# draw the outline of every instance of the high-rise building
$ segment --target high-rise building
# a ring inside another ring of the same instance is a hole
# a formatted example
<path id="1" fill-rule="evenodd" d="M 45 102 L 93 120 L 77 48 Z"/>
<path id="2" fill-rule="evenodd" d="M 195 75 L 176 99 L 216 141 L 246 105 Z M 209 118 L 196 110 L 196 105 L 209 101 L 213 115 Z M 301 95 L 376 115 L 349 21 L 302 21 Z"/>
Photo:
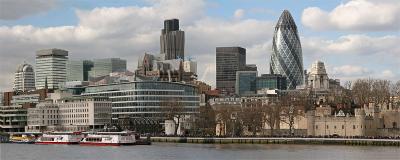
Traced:
<path id="1" fill-rule="evenodd" d="M 93 67 L 89 73 L 89 79 L 99 77 L 106 76 L 113 72 L 125 72 L 127 69 L 127 61 L 119 58 L 107 58 L 105 59 L 97 59 L 93 60 Z"/>
<path id="2" fill-rule="evenodd" d="M 247 69 L 246 68 L 246 49 L 241 47 L 217 47 L 216 50 L 216 88 L 220 90 L 222 94 L 226 94 L 227 95 L 235 93 L 236 73 L 238 71 Z"/>
<path id="3" fill-rule="evenodd" d="M 58 85 L 66 81 L 66 66 L 68 59 L 68 51 L 60 49 L 43 49 L 45 50 L 40 50 L 36 52 L 36 89 L 40 89 L 45 88 L 46 79 L 47 81 L 48 88 L 58 88 Z"/>
<path id="4" fill-rule="evenodd" d="M 256 92 L 256 85 L 257 71 L 237 71 L 236 73 L 236 77 L 235 92 L 237 95 L 242 96 L 250 94 L 255 94 Z"/>
<path id="5" fill-rule="evenodd" d="M 329 80 L 325 67 L 324 63 L 319 61 L 317 61 L 312 64 L 311 72 L 309 74 L 308 72 L 307 78 L 308 82 L 307 83 L 311 88 L 316 89 L 326 90 L 329 89 Z"/>
<path id="6" fill-rule="evenodd" d="M 165 55 L 165 60 L 176 59 L 184 59 L 184 52 L 185 38 L 184 31 L 179 30 L 179 20 L 177 19 L 170 19 L 164 21 L 164 29 L 162 29 L 162 32 L 160 38 L 160 53 Z"/>
<path id="7" fill-rule="evenodd" d="M 88 81 L 89 73 L 93 67 L 93 62 L 89 60 L 69 60 L 67 64 L 67 81 Z"/>
<path id="8" fill-rule="evenodd" d="M 16 91 L 20 91 L 24 92 L 26 91 L 35 90 L 35 74 L 32 66 L 28 64 L 24 63 L 24 64 L 19 65 L 16 72 L 15 73 L 15 77 L 13 90 Z"/>
<path id="9" fill-rule="evenodd" d="M 296 25 L 289 11 L 284 10 L 279 19 L 276 25 L 273 38 L 272 51 L 270 66 L 270 70 L 271 74 L 280 74 L 288 78 L 287 85 L 288 89 L 294 89 L 298 86 L 303 84 L 303 62 L 301 44 Z"/>
<path id="10" fill-rule="evenodd" d="M 259 77 L 257 77 L 256 84 L 256 90 L 268 89 L 271 90 L 275 89 L 282 90 L 286 90 L 287 88 L 287 80 L 285 76 L 274 74 L 263 74 Z"/>

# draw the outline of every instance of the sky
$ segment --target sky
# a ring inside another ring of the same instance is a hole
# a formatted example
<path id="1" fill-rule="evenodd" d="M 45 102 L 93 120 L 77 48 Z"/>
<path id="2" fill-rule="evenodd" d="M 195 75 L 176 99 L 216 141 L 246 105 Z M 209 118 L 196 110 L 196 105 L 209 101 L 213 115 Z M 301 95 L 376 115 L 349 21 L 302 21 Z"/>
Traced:
<path id="1" fill-rule="evenodd" d="M 138 58 L 146 52 L 155 54 L 159 53 L 159 38 L 164 19 L 178 18 L 181 24 L 180 28 L 185 32 L 185 56 L 190 57 L 198 63 L 198 79 L 215 86 L 215 48 L 221 46 L 240 46 L 247 49 L 247 64 L 257 64 L 260 74 L 269 73 L 269 65 L 274 27 L 282 11 L 286 9 L 290 11 L 298 27 L 302 49 L 304 68 L 309 70 L 313 62 L 319 60 L 325 63 L 329 78 L 340 79 L 342 83 L 360 78 L 373 78 L 386 79 L 394 81 L 400 80 L 400 0 L 98 0 L 94 1 L 86 0 L 0 0 L 0 91 L 8 91 L 12 89 L 15 71 L 19 65 L 25 62 L 35 66 L 35 51 L 48 48 L 58 48 L 68 50 L 70 59 L 86 59 L 119 57 L 128 60 L 128 70 L 134 71 L 137 65 Z"/>

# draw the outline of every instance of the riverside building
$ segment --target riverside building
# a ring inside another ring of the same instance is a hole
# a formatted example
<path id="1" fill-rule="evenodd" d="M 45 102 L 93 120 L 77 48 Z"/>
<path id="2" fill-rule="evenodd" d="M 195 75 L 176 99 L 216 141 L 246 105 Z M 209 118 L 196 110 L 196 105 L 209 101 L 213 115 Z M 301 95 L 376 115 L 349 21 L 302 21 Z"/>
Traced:
<path id="1" fill-rule="evenodd" d="M 156 81 L 138 81 L 134 82 L 131 82 L 115 84 L 92 86 L 88 86 L 82 96 L 102 96 L 109 97 L 112 102 L 112 123 L 120 126 L 126 129 L 135 129 L 134 126 L 145 123 L 144 127 L 157 127 L 154 129 L 158 129 L 162 128 L 161 124 L 166 120 L 167 114 L 179 114 L 192 115 L 198 113 L 200 98 L 198 94 L 197 89 L 194 85 L 174 82 Z M 180 111 L 171 113 L 170 110 L 170 103 L 172 102 L 182 108 Z"/>

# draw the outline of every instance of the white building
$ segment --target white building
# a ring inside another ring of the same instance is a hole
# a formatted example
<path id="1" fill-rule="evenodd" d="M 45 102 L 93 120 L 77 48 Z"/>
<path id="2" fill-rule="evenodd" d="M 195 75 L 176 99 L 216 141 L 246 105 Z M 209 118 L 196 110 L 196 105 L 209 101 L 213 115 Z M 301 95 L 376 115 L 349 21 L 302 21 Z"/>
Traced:
<path id="1" fill-rule="evenodd" d="M 314 89 L 326 90 L 329 89 L 329 80 L 325 67 L 324 63 L 319 61 L 317 61 L 312 64 L 312 66 L 311 71 L 308 73 L 307 82 L 308 80 L 307 84 Z"/>
<path id="2" fill-rule="evenodd" d="M 37 51 L 36 56 L 36 87 L 37 89 L 41 89 L 45 87 L 46 79 L 47 81 L 48 88 L 58 88 L 58 84 L 66 81 L 66 75 L 67 77 L 66 70 L 66 66 L 68 59 L 68 51 L 59 49 L 43 49 L 45 50 L 41 50 Z"/>
<path id="3" fill-rule="evenodd" d="M 97 97 L 69 96 L 66 94 L 55 93 L 50 96 L 55 99 L 49 99 L 44 102 L 39 103 L 35 108 L 28 108 L 28 124 L 26 127 L 26 131 L 30 132 L 45 131 L 87 131 L 93 129 L 100 129 L 107 125 L 111 124 L 112 104 L 107 97 Z"/>
<path id="4" fill-rule="evenodd" d="M 16 91 L 21 91 L 23 92 L 28 91 L 35 90 L 35 74 L 32 66 L 28 64 L 24 63 L 24 64 L 19 65 L 15 73 L 15 76 L 13 90 Z"/>
<path id="5" fill-rule="evenodd" d="M 188 60 L 190 61 L 184 61 L 184 71 L 186 72 L 190 72 L 195 74 L 196 76 L 197 74 L 197 63 L 196 61 L 192 61 Z"/>

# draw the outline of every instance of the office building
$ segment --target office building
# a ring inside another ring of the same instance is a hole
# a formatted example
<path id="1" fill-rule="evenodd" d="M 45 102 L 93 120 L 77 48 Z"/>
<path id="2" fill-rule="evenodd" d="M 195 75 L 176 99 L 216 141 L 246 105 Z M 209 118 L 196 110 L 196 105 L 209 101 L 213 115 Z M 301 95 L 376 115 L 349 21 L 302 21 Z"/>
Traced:
<path id="1" fill-rule="evenodd" d="M 34 90 L 35 90 L 35 74 L 32 66 L 28 64 L 24 63 L 19 66 L 18 67 L 16 72 L 15 73 L 14 85 L 13 89 L 14 91 L 23 92 Z"/>
<path id="2" fill-rule="evenodd" d="M 24 128 L 26 126 L 27 122 L 27 108 L 26 108 L 21 105 L 12 105 L 10 106 L 0 106 L 0 132 L 23 132 L 25 131 Z"/>
<path id="3" fill-rule="evenodd" d="M 164 55 L 165 56 L 164 60 L 177 59 L 184 59 L 184 54 L 185 36 L 184 31 L 179 30 L 179 20 L 177 19 L 170 19 L 164 21 L 164 29 L 162 29 L 162 32 L 160 38 L 160 53 Z"/>
<path id="4" fill-rule="evenodd" d="M 112 123 L 120 126 L 125 129 L 134 129 L 139 125 L 146 124 L 145 128 L 149 129 L 152 128 L 157 130 L 162 128 L 161 124 L 163 124 L 166 119 L 168 111 L 170 107 L 170 103 L 174 103 L 175 106 L 182 106 L 182 109 L 179 114 L 192 115 L 198 113 L 199 103 L 200 103 L 197 88 L 193 85 L 173 82 L 157 81 L 137 81 L 135 82 L 131 82 L 115 84 L 92 86 L 88 86 L 85 93 L 81 94 L 84 96 L 102 96 L 109 97 L 112 102 Z"/>
<path id="5" fill-rule="evenodd" d="M 94 78 L 105 76 L 106 76 L 113 72 L 125 72 L 127 69 L 127 61 L 119 58 L 108 58 L 104 59 L 97 59 L 93 60 L 93 66 L 91 70 L 90 72 L 89 70 L 89 79 Z"/>
<path id="6" fill-rule="evenodd" d="M 274 74 L 263 74 L 259 77 L 257 77 L 256 84 L 256 91 L 265 89 L 270 90 L 276 90 L 274 89 L 281 90 L 286 90 L 287 86 L 287 80 L 285 76 Z"/>
<path id="7" fill-rule="evenodd" d="M 298 86 L 302 85 L 304 80 L 303 77 L 303 62 L 301 45 L 300 40 L 298 33 L 297 27 L 289 11 L 284 10 L 279 19 L 276 25 L 273 38 L 272 51 L 270 65 L 270 70 L 271 74 L 280 74 L 287 78 L 287 85 L 288 89 L 294 89 Z"/>
<path id="8" fill-rule="evenodd" d="M 247 69 L 246 68 L 246 49 L 241 47 L 217 47 L 216 50 L 216 88 L 220 90 L 222 94 L 229 95 L 235 93 L 236 73 L 238 71 Z"/>
<path id="9" fill-rule="evenodd" d="M 236 95 L 242 96 L 256 93 L 256 85 L 257 71 L 237 71 L 236 74 L 236 78 L 235 91 Z"/>
<path id="10" fill-rule="evenodd" d="M 93 67 L 93 62 L 88 60 L 69 60 L 67 64 L 67 81 L 88 81 L 89 79 L 89 71 L 91 71 Z"/>
<path id="11" fill-rule="evenodd" d="M 46 83 L 47 83 L 49 89 L 56 89 L 60 83 L 62 83 L 66 81 L 66 66 L 68 59 L 68 51 L 60 49 L 43 49 L 45 50 L 41 50 L 37 51 L 36 56 L 36 89 L 41 89 L 45 88 Z"/>

